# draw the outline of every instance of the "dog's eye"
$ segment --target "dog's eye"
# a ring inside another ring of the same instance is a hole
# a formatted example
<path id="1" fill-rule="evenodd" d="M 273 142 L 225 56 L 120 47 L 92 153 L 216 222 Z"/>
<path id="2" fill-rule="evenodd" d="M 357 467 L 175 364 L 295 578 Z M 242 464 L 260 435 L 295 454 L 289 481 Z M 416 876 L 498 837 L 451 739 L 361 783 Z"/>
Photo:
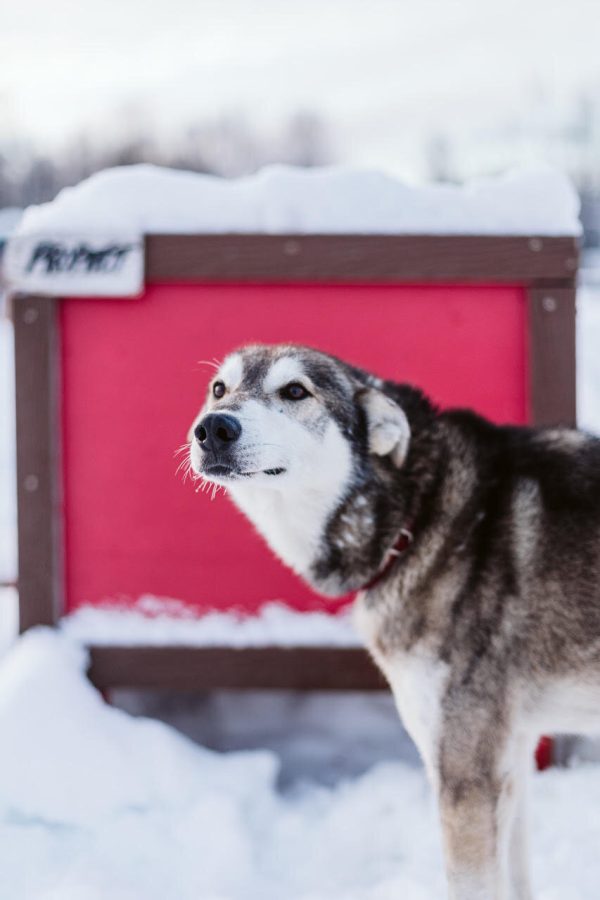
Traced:
<path id="1" fill-rule="evenodd" d="M 218 399 L 223 397 L 226 391 L 224 383 L 221 381 L 216 381 L 213 386 L 212 392 L 214 397 Z"/>
<path id="2" fill-rule="evenodd" d="M 296 401 L 302 400 L 310 396 L 310 394 L 303 385 L 297 382 L 291 382 L 280 390 L 280 396 L 284 399 Z"/>

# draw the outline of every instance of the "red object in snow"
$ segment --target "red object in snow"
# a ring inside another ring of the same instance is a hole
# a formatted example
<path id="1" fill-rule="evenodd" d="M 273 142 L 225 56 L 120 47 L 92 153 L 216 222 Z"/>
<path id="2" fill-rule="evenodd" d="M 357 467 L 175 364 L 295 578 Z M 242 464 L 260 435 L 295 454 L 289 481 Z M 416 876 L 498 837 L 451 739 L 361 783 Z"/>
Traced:
<path id="1" fill-rule="evenodd" d="M 553 740 L 549 737 L 542 737 L 539 741 L 535 756 L 537 767 L 540 771 L 549 768 L 553 763 Z"/>

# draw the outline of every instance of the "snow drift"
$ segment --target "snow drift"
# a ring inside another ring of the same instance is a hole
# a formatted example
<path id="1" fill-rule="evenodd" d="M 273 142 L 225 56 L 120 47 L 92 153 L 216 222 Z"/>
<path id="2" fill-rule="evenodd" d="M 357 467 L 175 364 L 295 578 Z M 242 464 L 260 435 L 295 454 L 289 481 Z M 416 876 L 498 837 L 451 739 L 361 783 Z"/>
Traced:
<path id="1" fill-rule="evenodd" d="M 120 645 L 166 645 L 249 647 L 280 646 L 360 646 L 360 640 L 353 627 L 351 610 L 347 609 L 335 615 L 323 612 L 299 612 L 282 603 L 266 602 L 257 615 L 242 615 L 234 611 L 211 611 L 199 616 L 181 601 L 144 595 L 133 604 L 121 607 L 112 603 L 106 606 L 83 606 L 61 620 L 61 628 L 68 636 L 84 643 Z"/>
<path id="2" fill-rule="evenodd" d="M 197 746 L 160 723 L 132 717 L 106 704 L 85 679 L 86 652 L 57 632 L 39 628 L 20 639 L 0 667 L 0 896 L 9 900 L 141 900 L 373 900 L 435 900 L 445 894 L 436 814 L 421 770 L 399 763 L 377 765 L 360 778 L 329 789 L 310 784 L 298 785 L 285 795 L 276 791 L 277 759 L 270 751 L 218 755 Z M 540 900 L 596 900 L 600 873 L 600 769 L 584 768 L 569 772 L 553 771 L 535 778 L 534 872 Z"/>

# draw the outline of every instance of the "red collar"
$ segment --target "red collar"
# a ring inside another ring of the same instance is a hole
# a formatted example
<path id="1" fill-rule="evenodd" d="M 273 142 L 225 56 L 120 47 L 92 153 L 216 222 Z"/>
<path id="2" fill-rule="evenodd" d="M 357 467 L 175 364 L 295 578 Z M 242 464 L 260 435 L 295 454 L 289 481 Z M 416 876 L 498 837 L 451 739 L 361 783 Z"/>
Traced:
<path id="1" fill-rule="evenodd" d="M 413 543 L 414 537 L 412 530 L 409 528 L 402 528 L 396 541 L 392 547 L 388 550 L 385 556 L 381 567 L 370 581 L 360 588 L 360 590 L 368 590 L 374 587 L 388 575 L 390 570 L 398 557 L 407 550 L 409 546 Z"/>

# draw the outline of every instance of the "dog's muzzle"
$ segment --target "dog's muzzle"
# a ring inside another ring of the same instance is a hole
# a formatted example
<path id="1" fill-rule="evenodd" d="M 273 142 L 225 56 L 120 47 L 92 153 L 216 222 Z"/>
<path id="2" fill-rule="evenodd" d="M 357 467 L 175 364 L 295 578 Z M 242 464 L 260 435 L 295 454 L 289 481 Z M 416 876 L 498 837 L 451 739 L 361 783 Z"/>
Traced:
<path id="1" fill-rule="evenodd" d="M 239 421 L 233 416 L 223 413 L 210 413 L 203 418 L 194 429 L 194 436 L 204 455 L 204 459 L 202 467 L 204 474 L 210 476 L 229 477 L 241 476 L 250 477 L 258 473 L 253 471 L 249 472 L 239 470 L 239 463 L 235 457 L 236 444 L 242 433 L 242 427 Z M 283 467 L 273 467 L 262 471 L 267 475 L 280 475 L 287 470 Z"/>
<path id="2" fill-rule="evenodd" d="M 230 415 L 222 413 L 211 413 L 204 417 L 194 430 L 194 435 L 204 454 L 206 454 L 205 470 L 207 474 L 224 475 L 229 473 L 232 467 L 231 453 L 242 432 L 241 424 L 237 419 Z"/>
<path id="3" fill-rule="evenodd" d="M 204 417 L 194 430 L 195 437 L 204 452 L 218 455 L 228 452 L 239 438 L 242 431 L 241 425 L 237 419 L 230 415 L 219 413 L 211 413 Z"/>

